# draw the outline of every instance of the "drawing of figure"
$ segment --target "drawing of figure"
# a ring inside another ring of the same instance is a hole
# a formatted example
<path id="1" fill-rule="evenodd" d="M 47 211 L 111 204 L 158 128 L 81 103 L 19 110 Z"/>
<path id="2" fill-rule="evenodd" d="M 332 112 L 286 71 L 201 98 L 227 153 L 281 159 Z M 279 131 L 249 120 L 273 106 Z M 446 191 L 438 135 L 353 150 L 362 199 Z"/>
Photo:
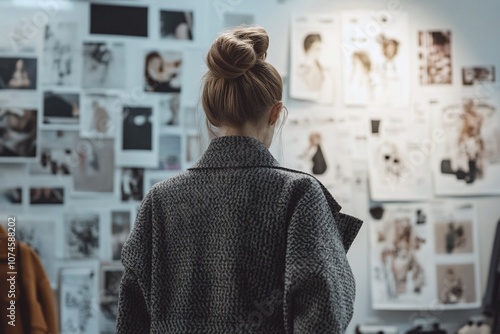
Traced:
<path id="1" fill-rule="evenodd" d="M 460 278 L 455 272 L 453 268 L 448 268 L 444 280 L 445 290 L 441 292 L 441 301 L 445 304 L 454 304 L 461 303 L 465 302 L 464 287 Z"/>
<path id="2" fill-rule="evenodd" d="M 350 86 L 353 94 L 355 93 L 360 101 L 373 100 L 374 96 L 374 84 L 372 74 L 372 62 L 369 54 L 365 51 L 355 51 L 352 56 L 352 70 L 350 78 Z"/>
<path id="3" fill-rule="evenodd" d="M 110 124 L 110 117 L 108 113 L 105 108 L 100 105 L 99 101 L 93 99 L 92 104 L 92 108 L 94 112 L 93 115 L 93 124 L 96 131 L 101 135 L 106 134 L 109 128 Z"/>
<path id="4" fill-rule="evenodd" d="M 404 168 L 401 154 L 397 146 L 393 143 L 385 142 L 378 147 L 378 161 L 379 167 L 380 177 L 383 182 L 387 184 L 395 184 L 399 182 L 403 176 Z"/>
<path id="5" fill-rule="evenodd" d="M 312 167 L 311 172 L 316 175 L 320 175 L 325 173 L 327 169 L 327 164 L 321 148 L 321 135 L 316 132 L 312 132 L 309 137 L 309 145 L 303 154 L 299 156 L 299 158 L 308 160 L 312 162 Z"/>

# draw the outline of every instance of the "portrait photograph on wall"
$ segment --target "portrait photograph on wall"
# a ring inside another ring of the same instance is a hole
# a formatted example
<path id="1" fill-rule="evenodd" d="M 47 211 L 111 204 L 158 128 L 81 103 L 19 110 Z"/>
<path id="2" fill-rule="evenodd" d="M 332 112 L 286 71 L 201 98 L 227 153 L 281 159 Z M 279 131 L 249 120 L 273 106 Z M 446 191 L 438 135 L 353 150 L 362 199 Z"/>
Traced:
<path id="1" fill-rule="evenodd" d="M 43 124 L 61 126 L 78 127 L 80 118 L 80 93 L 60 91 L 44 91 L 43 110 Z"/>
<path id="2" fill-rule="evenodd" d="M 36 157 L 39 145 L 38 138 L 38 131 L 37 127 L 38 123 L 39 111 L 37 110 L 15 107 L 0 107 L 0 162 L 12 162 L 33 161 Z"/>
<path id="3" fill-rule="evenodd" d="M 144 61 L 144 88 L 145 92 L 170 93 L 181 93 L 182 77 L 182 68 L 183 66 L 182 53 L 177 51 L 150 51 L 145 54 Z"/>
<path id="4" fill-rule="evenodd" d="M 162 39 L 175 40 L 186 40 L 190 41 L 194 39 L 194 15 L 193 11 L 164 10 L 160 10 L 160 36 Z"/>
<path id="5" fill-rule="evenodd" d="M 322 103 L 333 103 L 335 94 L 335 76 L 339 75 L 335 65 L 335 50 L 334 46 L 336 29 L 338 29 L 334 16 L 295 16 L 292 22 L 292 35 L 291 39 L 292 45 L 290 77 L 290 95 L 292 98 L 315 101 Z"/>
<path id="6" fill-rule="evenodd" d="M 344 98 L 345 104 L 362 106 L 379 105 L 398 107 L 404 107 L 409 106 L 410 94 L 410 54 L 409 21 L 407 13 L 400 13 L 396 15 L 388 15 L 382 12 L 360 11 L 350 11 L 342 13 L 342 47 Z M 377 35 L 368 30 L 374 24 L 377 28 Z"/>
<path id="7" fill-rule="evenodd" d="M 37 66 L 38 62 L 37 58 L 31 58 L 21 57 L 17 58 L 5 57 L 0 57 L 0 89 L 30 90 L 37 90 L 37 73 L 38 69 Z"/>

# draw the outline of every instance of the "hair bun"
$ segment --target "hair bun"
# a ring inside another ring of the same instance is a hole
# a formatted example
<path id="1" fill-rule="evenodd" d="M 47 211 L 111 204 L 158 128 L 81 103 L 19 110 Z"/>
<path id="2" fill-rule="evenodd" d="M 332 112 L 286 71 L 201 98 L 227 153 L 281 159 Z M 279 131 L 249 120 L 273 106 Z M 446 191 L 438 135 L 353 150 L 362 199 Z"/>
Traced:
<path id="1" fill-rule="evenodd" d="M 258 60 L 265 60 L 267 51 L 269 44 L 269 38 L 266 31 L 260 27 L 239 27 L 219 36 L 213 44 L 207 56 L 207 65 L 212 74 L 216 77 L 230 79 L 236 78 L 244 74 L 253 67 L 254 67 Z"/>

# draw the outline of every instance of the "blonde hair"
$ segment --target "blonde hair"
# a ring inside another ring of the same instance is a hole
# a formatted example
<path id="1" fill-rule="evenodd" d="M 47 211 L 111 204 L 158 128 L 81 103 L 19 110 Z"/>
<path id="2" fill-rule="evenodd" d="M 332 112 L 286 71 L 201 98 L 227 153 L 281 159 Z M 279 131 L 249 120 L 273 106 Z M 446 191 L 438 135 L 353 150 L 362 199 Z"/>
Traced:
<path id="1" fill-rule="evenodd" d="M 249 122 L 256 125 L 260 123 L 265 112 L 274 105 L 282 100 L 283 88 L 283 81 L 277 70 L 266 60 L 269 38 L 266 30 L 258 26 L 241 26 L 223 33 L 213 43 L 206 58 L 206 63 L 209 71 L 204 75 L 204 82 L 201 100 L 208 122 L 215 127 L 225 126 L 240 127 Z"/>

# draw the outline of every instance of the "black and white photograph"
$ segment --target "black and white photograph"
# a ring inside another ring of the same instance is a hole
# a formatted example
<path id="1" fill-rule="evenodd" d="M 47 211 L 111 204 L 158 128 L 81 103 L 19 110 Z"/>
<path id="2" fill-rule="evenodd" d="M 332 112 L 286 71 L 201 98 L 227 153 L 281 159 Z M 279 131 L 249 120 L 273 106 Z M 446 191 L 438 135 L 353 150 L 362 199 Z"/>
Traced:
<path id="1" fill-rule="evenodd" d="M 99 314 L 98 310 L 99 296 L 97 292 L 99 288 L 98 284 L 98 274 L 94 268 L 78 267 L 80 268 L 62 268 L 60 275 L 60 284 L 59 288 L 60 298 L 60 324 L 61 333 L 95 334 L 99 332 Z"/>
<path id="2" fill-rule="evenodd" d="M 114 300 L 101 300 L 100 307 L 100 314 L 101 314 L 99 322 L 100 330 L 99 334 L 116 334 L 116 321 L 118 314 L 118 301 Z"/>
<path id="3" fill-rule="evenodd" d="M 16 226 L 16 239 L 24 242 L 28 244 L 40 258 L 52 286 L 56 286 L 57 282 L 57 272 L 56 259 L 58 255 L 60 244 L 59 246 L 60 240 L 56 237 L 59 231 L 60 225 L 60 221 L 53 215 L 38 215 L 34 216 L 18 216 Z"/>
<path id="4" fill-rule="evenodd" d="M 121 198 L 122 202 L 137 201 L 139 202 L 142 201 L 143 197 L 144 168 L 122 168 L 121 185 Z"/>
<path id="5" fill-rule="evenodd" d="M 441 264 L 436 266 L 437 284 L 437 297 L 440 303 L 448 306 L 452 305 L 457 306 L 473 307 L 475 305 L 479 305 L 478 298 L 480 298 L 476 280 L 476 268 L 474 263 L 467 263 L 465 264 Z"/>
<path id="6" fill-rule="evenodd" d="M 182 84 L 182 70 L 183 60 L 182 53 L 178 51 L 153 51 L 146 53 L 144 60 L 144 89 L 146 92 L 169 93 L 180 93 Z"/>
<path id="7" fill-rule="evenodd" d="M 134 218 L 130 210 L 112 210 L 111 213 L 111 260 L 115 261 L 119 261 L 121 258 L 121 252 L 123 245 L 130 233 L 132 225 L 132 219 Z"/>
<path id="8" fill-rule="evenodd" d="M 29 165 L 31 174 L 36 175 L 50 175 L 59 176 L 70 175 L 77 165 L 79 158 L 77 148 L 80 141 L 79 132 L 75 130 L 42 130 L 40 133 L 40 155 L 37 160 Z"/>
<path id="9" fill-rule="evenodd" d="M 398 13 L 398 15 L 388 15 L 383 12 L 369 11 L 354 11 L 342 13 L 342 50 L 344 64 L 343 68 L 344 102 L 348 105 L 364 106 L 369 105 L 382 105 L 402 107 L 409 107 L 410 93 L 410 50 L 409 19 L 407 13 Z M 376 34 L 372 31 L 366 31 L 367 27 L 376 26 Z"/>
<path id="10" fill-rule="evenodd" d="M 495 66 L 473 66 L 469 67 L 462 67 L 462 84 L 465 86 L 470 86 L 478 84 L 492 84 L 496 82 L 496 77 Z"/>
<path id="11" fill-rule="evenodd" d="M 101 221 L 99 213 L 76 213 L 65 213 L 64 218 L 64 254 L 67 259 L 97 259 L 101 257 L 100 237 Z"/>
<path id="12" fill-rule="evenodd" d="M 126 61 L 125 63 L 126 50 L 123 42 L 84 42 L 83 47 L 83 61 L 82 84 L 82 88 L 94 88 L 121 89 L 125 87 Z"/>
<path id="13" fill-rule="evenodd" d="M 419 59 L 419 69 L 420 85 L 451 85 L 453 82 L 453 72 L 451 31 L 447 30 L 442 31 L 436 30 L 431 31 L 418 31 L 418 43 L 419 51 L 418 55 Z"/>
<path id="14" fill-rule="evenodd" d="M 118 300 L 120 284 L 123 273 L 123 268 L 120 264 L 115 266 L 103 266 L 102 269 L 101 279 L 102 279 L 101 287 L 103 292 L 101 295 L 101 299 L 107 299 Z"/>
<path id="15" fill-rule="evenodd" d="M 19 186 L 20 187 L 10 186 L 6 186 L 2 185 L 1 187 L 0 185 L 0 206 L 22 205 L 22 200 L 23 188 Z"/>
<path id="16" fill-rule="evenodd" d="M 148 7 L 136 6 L 125 6 L 91 3 L 90 6 L 90 33 L 93 34 L 116 35 L 120 36 L 143 37 L 148 37 Z"/>
<path id="17" fill-rule="evenodd" d="M 181 143 L 182 139 L 181 135 L 173 134 L 161 134 L 159 141 L 159 150 L 160 154 L 159 169 L 162 170 L 173 171 L 177 171 L 181 170 L 182 158 L 182 148 Z"/>
<path id="18" fill-rule="evenodd" d="M 435 116 L 435 126 L 443 130 L 444 136 L 443 140 L 436 145 L 434 164 L 435 190 L 437 194 L 446 195 L 483 195 L 500 193 L 500 152 L 500 111 L 493 101 L 465 97 L 461 103 L 450 103 L 444 102 L 436 105 Z"/>
<path id="19" fill-rule="evenodd" d="M 195 162 L 201 157 L 203 153 L 202 144 L 202 139 L 200 134 L 195 131 L 192 131 L 186 134 L 185 140 L 186 144 L 185 161 L 187 165 L 191 165 Z"/>
<path id="20" fill-rule="evenodd" d="M 160 106 L 159 115 L 161 128 L 165 127 L 178 126 L 181 124 L 180 105 L 180 94 L 172 93 L 174 94 L 168 94 L 160 100 Z"/>
<path id="21" fill-rule="evenodd" d="M 43 114 L 43 125 L 53 125 L 61 127 L 78 127 L 80 118 L 80 97 L 79 93 L 66 92 L 60 91 L 44 91 Z"/>
<path id="22" fill-rule="evenodd" d="M 416 220 L 415 211 L 419 210 L 426 215 L 430 214 L 428 205 L 398 204 L 384 205 L 382 217 L 371 222 L 370 228 L 371 238 L 372 298 L 374 309 L 394 310 L 399 309 L 412 309 L 431 304 L 434 288 L 433 280 L 432 263 L 429 263 L 429 259 L 432 254 L 432 246 L 429 242 L 432 232 L 427 225 L 419 225 Z"/>
<path id="23" fill-rule="evenodd" d="M 49 205 L 51 206 L 64 205 L 65 199 L 65 191 L 64 187 L 29 187 L 30 201 L 30 205 Z"/>
<path id="24" fill-rule="evenodd" d="M 80 84 L 78 78 L 79 72 L 79 63 L 78 44 L 79 38 L 78 29 L 79 27 L 76 22 L 68 21 L 62 21 L 60 22 L 49 22 L 44 29 L 44 34 L 42 62 L 43 65 L 42 70 L 41 83 L 45 85 L 52 86 L 76 87 Z"/>
<path id="25" fill-rule="evenodd" d="M 31 161 L 36 158 L 38 146 L 39 146 L 37 125 L 38 121 L 38 110 L 15 107 L 0 107 L 0 161 L 9 162 Z"/>
<path id="26" fill-rule="evenodd" d="M 37 90 L 37 58 L 32 58 L 20 57 L 16 58 L 8 57 L 0 57 L 0 89 L 32 90 Z"/>
<path id="27" fill-rule="evenodd" d="M 456 219 L 450 218 L 450 220 L 435 222 L 435 248 L 437 254 L 469 254 L 473 252 L 472 223 L 471 221 L 463 221 Z"/>
<path id="28" fill-rule="evenodd" d="M 80 119 L 80 133 L 83 138 L 115 138 L 117 131 L 117 127 L 120 117 L 121 105 L 120 98 L 114 95 L 98 94 L 87 94 L 83 95 L 81 107 L 82 111 Z"/>
<path id="29" fill-rule="evenodd" d="M 333 16 L 298 16 L 293 18 L 292 30 L 290 96 L 297 99 L 310 100 L 322 103 L 333 103 L 335 95 L 334 82 L 336 70 L 335 68 L 335 35 L 337 27 L 336 22 Z"/>
<path id="30" fill-rule="evenodd" d="M 160 35 L 162 39 L 177 40 L 186 40 L 190 41 L 194 39 L 194 15 L 193 11 L 162 10 L 160 10 Z"/>
<path id="31" fill-rule="evenodd" d="M 115 195 L 115 166 L 114 141 L 110 139 L 83 139 L 79 142 L 76 163 L 72 173 L 73 179 L 73 189 L 76 195 L 95 195 L 100 194 L 111 195 Z"/>

